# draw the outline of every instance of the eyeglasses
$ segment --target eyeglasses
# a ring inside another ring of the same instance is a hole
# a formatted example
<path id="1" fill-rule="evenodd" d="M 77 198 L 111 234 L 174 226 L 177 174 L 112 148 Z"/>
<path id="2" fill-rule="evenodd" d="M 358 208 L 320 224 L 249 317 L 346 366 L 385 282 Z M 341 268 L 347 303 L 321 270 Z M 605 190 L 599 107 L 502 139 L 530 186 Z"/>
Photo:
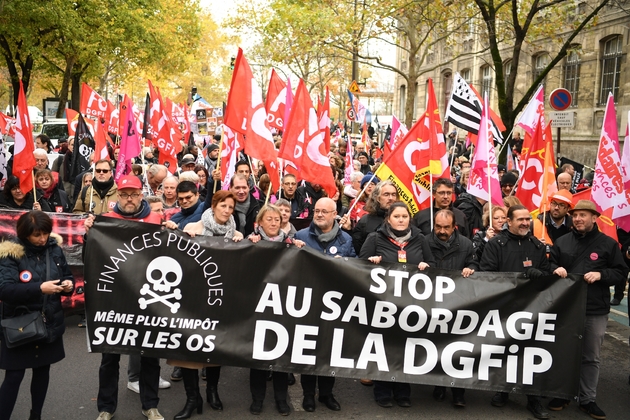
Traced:
<path id="1" fill-rule="evenodd" d="M 449 196 L 453 194 L 453 192 L 451 191 L 439 191 L 434 193 L 437 195 L 444 196 Z"/>
<path id="2" fill-rule="evenodd" d="M 108 173 L 112 170 L 108 169 L 95 169 L 95 172 L 100 174 L 101 173 Z"/>
<path id="3" fill-rule="evenodd" d="M 134 193 L 130 194 L 124 193 L 119 193 L 118 196 L 124 200 L 126 200 L 130 198 L 136 199 L 142 195 L 139 193 Z"/>
<path id="4" fill-rule="evenodd" d="M 315 215 L 320 214 L 326 216 L 329 214 L 333 213 L 334 211 L 323 210 L 319 209 L 315 209 L 314 212 Z"/>
<path id="5" fill-rule="evenodd" d="M 567 204 L 555 202 L 556 201 L 552 201 L 550 205 L 552 206 L 550 207 L 557 207 L 561 209 L 563 209 L 568 208 Z"/>

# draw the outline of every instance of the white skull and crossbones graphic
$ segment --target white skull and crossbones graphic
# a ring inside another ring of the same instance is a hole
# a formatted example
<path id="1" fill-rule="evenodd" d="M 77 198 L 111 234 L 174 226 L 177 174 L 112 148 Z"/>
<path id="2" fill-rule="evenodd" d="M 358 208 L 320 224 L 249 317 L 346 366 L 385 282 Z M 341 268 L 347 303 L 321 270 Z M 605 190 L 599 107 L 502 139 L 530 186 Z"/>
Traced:
<path id="1" fill-rule="evenodd" d="M 138 300 L 139 305 L 142 310 L 146 309 L 152 303 L 160 302 L 168 306 L 174 315 L 180 307 L 180 302 L 171 302 L 170 299 L 179 300 L 182 298 L 181 289 L 174 287 L 180 284 L 183 274 L 181 267 L 177 261 L 171 257 L 161 256 L 151 261 L 146 270 L 146 278 L 148 283 L 144 284 L 140 291 L 140 295 L 151 295 L 150 300 L 142 297 Z M 160 294 L 155 292 L 163 292 L 166 294 Z"/>

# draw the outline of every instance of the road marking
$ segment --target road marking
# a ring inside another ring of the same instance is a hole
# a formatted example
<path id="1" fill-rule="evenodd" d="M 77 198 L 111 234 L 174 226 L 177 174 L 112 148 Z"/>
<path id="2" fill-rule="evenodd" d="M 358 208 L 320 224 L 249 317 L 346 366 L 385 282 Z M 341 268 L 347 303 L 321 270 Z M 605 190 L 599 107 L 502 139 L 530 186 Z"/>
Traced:
<path id="1" fill-rule="evenodd" d="M 613 308 L 611 308 L 610 311 L 611 312 L 615 314 L 623 317 L 628 318 L 628 314 L 624 312 L 617 310 Z"/>
<path id="2" fill-rule="evenodd" d="M 606 334 L 615 339 L 622 342 L 622 343 L 626 343 L 628 342 L 628 338 L 621 335 L 617 333 L 607 331 Z"/>

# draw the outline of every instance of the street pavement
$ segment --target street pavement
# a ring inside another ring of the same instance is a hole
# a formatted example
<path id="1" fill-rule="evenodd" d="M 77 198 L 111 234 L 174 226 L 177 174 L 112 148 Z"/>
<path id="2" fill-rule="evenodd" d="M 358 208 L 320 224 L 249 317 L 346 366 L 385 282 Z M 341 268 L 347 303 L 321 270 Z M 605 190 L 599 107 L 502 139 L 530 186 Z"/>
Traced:
<path id="1" fill-rule="evenodd" d="M 491 392 L 466 390 L 467 407 L 460 410 L 451 406 L 450 392 L 442 403 L 432 400 L 432 386 L 412 385 L 412 408 L 397 407 L 386 409 L 377 406 L 373 399 L 372 388 L 361 385 L 357 379 L 337 378 L 335 394 L 342 407 L 341 412 L 332 412 L 319 402 L 315 413 L 304 412 L 301 406 L 302 394 L 297 375 L 297 383 L 289 388 L 290 399 L 289 404 L 294 408 L 289 418 L 300 419 L 403 419 L 412 418 L 435 419 L 534 419 L 526 407 L 526 397 L 522 395 L 512 395 L 508 404 L 503 409 L 490 406 Z M 67 330 L 64 336 L 66 358 L 51 367 L 51 380 L 42 419 L 97 419 L 96 399 L 98 390 L 98 369 L 101 355 L 87 353 L 85 329 L 77 328 L 78 316 L 67 317 Z M 626 298 L 622 306 L 614 307 L 615 311 L 626 314 L 625 318 L 618 314 L 611 315 L 602 353 L 602 360 L 597 402 L 606 413 L 608 419 L 630 419 L 630 352 L 628 348 L 629 333 Z M 207 419 L 268 419 L 281 417 L 275 408 L 271 383 L 268 383 L 267 395 L 262 415 L 257 417 L 250 414 L 248 410 L 251 400 L 249 389 L 249 370 L 241 368 L 223 367 L 218 391 L 224 404 L 224 412 L 213 411 L 206 402 L 202 416 L 194 414 L 192 418 Z M 126 377 L 127 357 L 123 356 L 121 362 L 121 374 L 119 384 L 119 403 L 115 419 L 143 419 L 138 395 L 128 390 Z M 169 389 L 161 390 L 159 409 L 166 419 L 171 419 L 185 404 L 185 394 L 182 382 L 177 382 Z M 12 419 L 27 420 L 30 408 L 30 371 L 27 371 Z M 573 401 L 568 408 L 560 412 L 550 412 L 550 419 L 590 419 Z M 168 378 L 172 369 L 162 361 L 162 377 Z M 202 395 L 205 390 L 205 382 L 201 382 Z M 4 371 L 0 371 L 0 380 L 4 380 Z"/>

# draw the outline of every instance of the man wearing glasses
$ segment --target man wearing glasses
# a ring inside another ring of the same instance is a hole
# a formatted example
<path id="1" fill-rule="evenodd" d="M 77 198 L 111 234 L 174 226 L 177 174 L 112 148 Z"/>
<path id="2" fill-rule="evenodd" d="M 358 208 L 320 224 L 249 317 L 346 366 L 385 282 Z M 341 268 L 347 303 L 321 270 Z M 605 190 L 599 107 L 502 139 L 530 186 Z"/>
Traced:
<path id="1" fill-rule="evenodd" d="M 180 211 L 174 214 L 169 221 L 165 222 L 165 226 L 170 229 L 178 229 L 183 230 L 186 224 L 197 222 L 201 219 L 204 209 L 203 203 L 199 202 L 199 195 L 197 187 L 192 181 L 182 181 L 176 188 L 177 199 Z"/>
<path id="2" fill-rule="evenodd" d="M 455 219 L 455 223 L 459 234 L 470 239 L 469 233 L 467 227 L 467 222 L 466 215 L 460 210 L 453 206 L 453 194 L 454 188 L 453 184 L 449 179 L 443 178 L 438 178 L 433 185 L 433 216 L 440 210 L 449 210 L 453 212 Z M 431 209 L 427 208 L 417 213 L 413 218 L 413 222 L 422 232 L 426 236 L 430 235 L 433 228 L 431 221 Z"/>
<path id="3" fill-rule="evenodd" d="M 567 190 L 559 190 L 550 197 L 550 210 L 543 214 L 539 214 L 537 218 L 533 221 L 533 232 L 535 237 L 539 239 L 548 246 L 552 246 L 557 239 L 571 231 L 573 226 L 571 217 L 568 214 L 573 205 L 573 195 Z M 543 219 L 544 221 L 544 230 L 543 227 Z"/>
<path id="4" fill-rule="evenodd" d="M 161 215 L 152 211 L 149 204 L 144 198 L 142 191 L 142 182 L 134 175 L 127 175 L 119 180 L 117 187 L 117 199 L 111 211 L 104 215 L 110 217 L 154 224 L 161 224 Z M 97 405 L 99 412 L 98 420 L 110 420 L 116 411 L 118 399 L 118 391 L 120 354 L 103 353 L 99 373 L 99 390 L 97 400 Z M 160 385 L 160 368 L 159 359 L 141 356 L 140 361 L 139 378 L 138 385 L 143 415 L 150 420 L 163 420 L 163 416 L 159 413 L 157 406 L 159 401 L 158 392 Z M 94 223 L 95 216 L 90 214 L 84 223 L 86 237 Z M 96 168 L 96 179 L 104 173 L 98 170 L 106 167 L 100 163 L 105 162 L 109 168 L 109 161 L 97 161 Z"/>
<path id="5" fill-rule="evenodd" d="M 107 213 L 113 210 L 118 200 L 118 189 L 114 182 L 111 164 L 109 160 L 102 159 L 96 162 L 94 172 L 94 177 L 90 186 L 85 186 L 77 198 L 73 211 L 73 213 L 83 213 L 90 212 L 96 215 Z"/>
<path id="6" fill-rule="evenodd" d="M 356 257 L 351 236 L 341 229 L 336 219 L 337 214 L 336 204 L 332 199 L 325 197 L 315 203 L 313 219 L 309 227 L 296 232 L 295 238 L 304 241 L 308 247 L 331 257 L 339 258 L 344 257 Z M 312 412 L 316 410 L 315 399 L 316 384 L 319 384 L 319 401 L 324 404 L 331 410 L 336 411 L 340 410 L 340 405 L 333 395 L 334 377 L 301 374 L 301 384 L 304 392 L 303 407 L 305 411 Z"/>

